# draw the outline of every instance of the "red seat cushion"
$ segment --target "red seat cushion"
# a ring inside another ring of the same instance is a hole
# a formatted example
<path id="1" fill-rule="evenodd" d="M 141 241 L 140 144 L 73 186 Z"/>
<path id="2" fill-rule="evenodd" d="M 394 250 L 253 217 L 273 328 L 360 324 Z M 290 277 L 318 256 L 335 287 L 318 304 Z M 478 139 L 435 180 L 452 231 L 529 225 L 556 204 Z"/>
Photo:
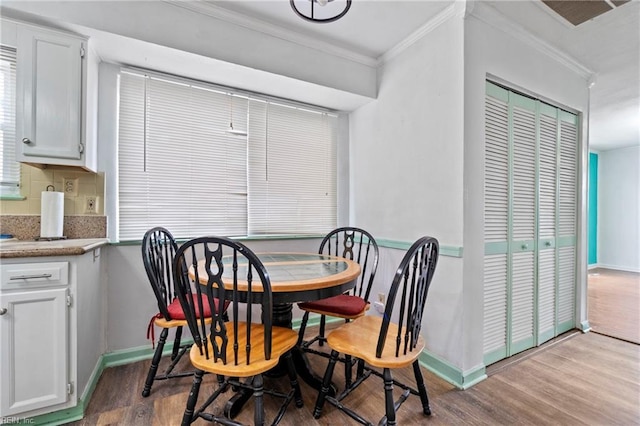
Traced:
<path id="1" fill-rule="evenodd" d="M 177 298 L 172 301 L 172 303 L 167 306 L 169 314 L 173 320 L 185 320 L 186 318 L 181 305 Z M 201 295 L 202 300 L 203 310 L 204 317 L 211 317 L 211 312 L 210 305 L 205 294 Z M 198 294 L 191 294 L 195 308 L 197 318 L 200 318 L 199 307 L 197 300 Z M 214 298 L 214 302 L 216 310 L 218 310 L 218 304 L 219 302 L 217 298 Z M 225 304 L 225 311 L 228 305 L 228 300 Z"/>
<path id="2" fill-rule="evenodd" d="M 316 301 L 301 303 L 298 306 L 302 309 L 314 311 L 320 311 L 329 313 L 333 313 L 339 316 L 352 316 L 357 315 L 363 312 L 367 305 L 366 301 L 359 297 L 345 294 L 340 295 Z"/>

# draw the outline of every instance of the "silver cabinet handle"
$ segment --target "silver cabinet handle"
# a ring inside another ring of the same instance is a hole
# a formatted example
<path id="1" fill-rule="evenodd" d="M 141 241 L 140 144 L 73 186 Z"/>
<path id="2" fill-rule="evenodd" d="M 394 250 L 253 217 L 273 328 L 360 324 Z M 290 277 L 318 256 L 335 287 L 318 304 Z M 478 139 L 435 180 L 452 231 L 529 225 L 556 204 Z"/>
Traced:
<path id="1" fill-rule="evenodd" d="M 7 309 L 6 308 L 2 308 L 1 310 L 0 308 L 0 316 L 5 315 L 7 313 Z"/>
<path id="2" fill-rule="evenodd" d="M 25 145 L 26 143 L 27 145 L 32 143 L 32 141 L 30 139 L 25 137 L 25 138 L 22 139 L 22 141 Z"/>
<path id="3" fill-rule="evenodd" d="M 53 274 L 41 274 L 37 275 L 26 275 L 16 276 L 10 277 L 10 280 L 24 280 L 28 279 L 47 278 L 51 278 Z"/>

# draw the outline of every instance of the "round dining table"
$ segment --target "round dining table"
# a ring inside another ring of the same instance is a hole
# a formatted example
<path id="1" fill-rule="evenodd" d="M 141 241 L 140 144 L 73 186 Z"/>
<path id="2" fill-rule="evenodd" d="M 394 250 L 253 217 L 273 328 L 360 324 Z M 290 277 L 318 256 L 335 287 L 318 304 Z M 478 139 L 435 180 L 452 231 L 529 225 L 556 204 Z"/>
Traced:
<path id="1" fill-rule="evenodd" d="M 341 294 L 353 288 L 361 271 L 359 264 L 355 261 L 340 257 L 315 253 L 280 253 L 280 252 L 255 253 L 267 269 L 270 280 L 273 302 L 273 325 L 292 328 L 292 308 L 294 303 L 317 300 Z M 314 373 L 305 354 L 298 346 L 291 351 L 298 376 L 315 389 L 320 390 L 322 383 L 321 378 Z M 239 391 L 225 406 L 225 411 L 232 419 L 237 414 L 250 395 Z M 198 264 L 198 275 L 202 284 L 206 284 L 208 279 L 203 259 Z M 252 288 L 252 296 L 259 299 L 262 288 L 255 284 Z M 248 294 L 248 283 L 238 282 L 238 291 Z M 278 366 L 271 375 L 278 376 L 284 374 L 284 368 Z M 333 388 L 330 394 L 335 394 L 335 388 Z M 191 270 L 191 278 L 195 276 Z M 239 268 L 246 267 L 240 264 Z M 243 276 L 242 271 L 238 276 Z"/>

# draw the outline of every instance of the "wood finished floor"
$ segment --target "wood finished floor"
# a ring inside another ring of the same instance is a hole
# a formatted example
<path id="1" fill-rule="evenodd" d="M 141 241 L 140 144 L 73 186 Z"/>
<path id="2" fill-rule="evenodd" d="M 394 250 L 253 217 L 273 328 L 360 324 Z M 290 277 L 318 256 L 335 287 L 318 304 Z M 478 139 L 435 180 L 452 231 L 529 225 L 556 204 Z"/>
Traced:
<path id="1" fill-rule="evenodd" d="M 640 344 L 640 273 L 619 271 L 600 268 L 589 270 L 588 285 L 588 317 L 591 328 L 595 332 Z"/>
<path id="2" fill-rule="evenodd" d="M 398 415 L 399 425 L 429 424 L 434 425 L 626 425 L 640 424 L 640 346 L 631 343 L 594 333 L 572 333 L 490 371 L 487 379 L 462 392 L 423 368 L 423 372 L 429 393 L 433 415 L 427 418 L 421 414 L 419 399 L 413 395 L 406 401 Z M 176 425 L 180 422 L 191 383 L 191 377 L 155 383 L 148 399 L 139 396 L 150 360 L 132 364 L 106 369 L 100 379 L 83 420 L 73 424 L 80 425 Z M 350 425 L 356 423 L 327 403 L 323 416 L 317 421 L 311 415 L 317 393 L 302 382 L 305 406 L 300 409 L 290 406 L 281 425 Z M 358 407 L 358 411 L 376 425 L 383 413 L 383 383 L 376 377 L 371 377 L 343 402 L 351 406 Z M 235 420 L 251 425 L 253 405 L 251 401 Z M 271 421 L 276 411 L 275 399 L 265 396 L 267 422 Z M 322 372 L 327 362 L 324 358 L 310 355 L 316 372 Z M 413 384 L 413 376 L 411 370 L 399 370 L 394 377 Z M 288 381 L 284 379 L 269 380 L 264 384 L 286 389 Z M 208 385 L 213 385 L 214 377 L 207 375 L 201 389 L 201 401 Z M 334 377 L 337 383 L 342 383 L 343 374 L 338 364 Z M 194 424 L 205 424 L 205 420 L 199 420 Z M 221 410 L 221 404 L 217 404 L 215 410 Z"/>

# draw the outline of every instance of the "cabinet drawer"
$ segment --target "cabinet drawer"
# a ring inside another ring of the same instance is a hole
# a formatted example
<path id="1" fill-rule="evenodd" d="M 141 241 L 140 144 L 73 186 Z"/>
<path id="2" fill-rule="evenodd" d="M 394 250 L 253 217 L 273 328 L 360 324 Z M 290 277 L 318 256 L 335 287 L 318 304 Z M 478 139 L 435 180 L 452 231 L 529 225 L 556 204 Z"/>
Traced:
<path id="1" fill-rule="evenodd" d="M 69 284 L 69 262 L 49 262 L 47 263 L 33 263 L 0 265 L 1 276 L 0 289 L 4 290 L 36 288 L 42 287 L 61 286 Z"/>

